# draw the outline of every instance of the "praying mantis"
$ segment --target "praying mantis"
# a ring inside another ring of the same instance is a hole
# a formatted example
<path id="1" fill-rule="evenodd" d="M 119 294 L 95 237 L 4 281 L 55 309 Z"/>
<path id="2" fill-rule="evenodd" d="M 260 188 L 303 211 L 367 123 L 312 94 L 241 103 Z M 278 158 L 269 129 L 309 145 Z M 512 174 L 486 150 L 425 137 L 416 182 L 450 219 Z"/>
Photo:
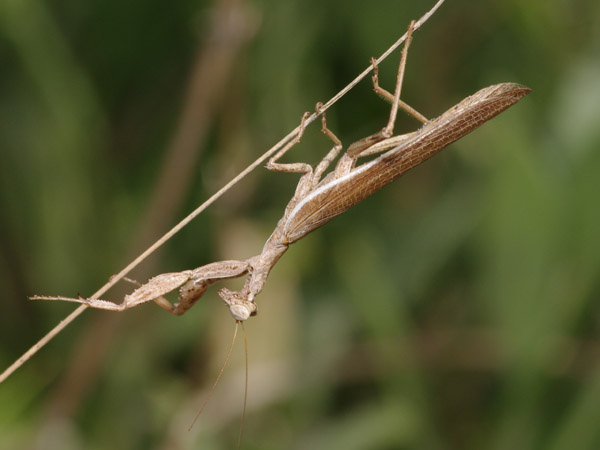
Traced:
<path id="1" fill-rule="evenodd" d="M 210 286 L 218 281 L 247 276 L 243 287 L 239 292 L 223 288 L 217 291 L 236 321 L 244 321 L 257 313 L 256 297 L 263 289 L 272 268 L 291 245 L 376 192 L 405 173 L 516 103 L 531 91 L 528 87 L 514 83 L 503 83 L 487 87 L 466 98 L 436 118 L 429 120 L 400 99 L 408 53 L 415 25 L 414 20 L 409 26 L 398 69 L 395 89 L 393 94 L 379 86 L 377 61 L 372 58 L 374 92 L 392 104 L 387 124 L 382 130 L 350 145 L 343 154 L 342 142 L 327 126 L 326 116 L 321 103 L 316 104 L 316 110 L 322 117 L 322 131 L 333 144 L 332 148 L 314 168 L 303 162 L 285 163 L 277 162 L 301 140 L 310 113 L 303 114 L 298 134 L 268 161 L 266 168 L 270 171 L 301 174 L 295 193 L 287 205 L 283 215 L 259 255 L 242 260 L 230 260 L 215 262 L 190 270 L 159 274 L 127 295 L 121 304 L 95 298 L 73 298 L 58 296 L 32 296 L 32 300 L 57 300 L 81 303 L 93 308 L 121 311 L 152 301 L 175 315 L 182 315 L 195 304 Z M 393 136 L 397 113 L 400 108 L 423 124 L 416 131 L 401 135 Z M 178 303 L 172 304 L 163 296 L 179 288 Z M 368 161 L 357 165 L 360 158 L 375 156 Z M 337 158 L 337 164 L 329 173 L 324 174 Z"/>

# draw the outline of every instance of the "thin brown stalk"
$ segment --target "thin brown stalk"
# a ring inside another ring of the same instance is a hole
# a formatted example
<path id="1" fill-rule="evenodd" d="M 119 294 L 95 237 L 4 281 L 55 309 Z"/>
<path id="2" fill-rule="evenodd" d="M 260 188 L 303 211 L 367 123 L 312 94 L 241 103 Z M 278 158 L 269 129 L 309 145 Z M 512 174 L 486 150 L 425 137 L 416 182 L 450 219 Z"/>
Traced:
<path id="1" fill-rule="evenodd" d="M 150 255 L 178 232 L 186 226 L 220 197 L 255 169 L 296 137 L 301 129 L 300 125 L 293 130 L 203 203 L 136 258 L 89 298 L 95 299 L 99 298 Z M 82 305 L 70 314 L 19 358 L 0 375 L 0 384 L 6 379 L 82 313 L 88 306 Z M 311 123 L 346 94 L 374 69 L 370 65 L 345 87 L 328 101 L 316 112 L 307 117 L 304 122 L 306 126 Z M 413 30 L 420 28 L 442 4 L 445 0 L 439 0 L 434 6 L 414 24 Z M 385 59 L 399 46 L 407 39 L 407 32 L 394 43 L 376 60 L 378 64 Z"/>

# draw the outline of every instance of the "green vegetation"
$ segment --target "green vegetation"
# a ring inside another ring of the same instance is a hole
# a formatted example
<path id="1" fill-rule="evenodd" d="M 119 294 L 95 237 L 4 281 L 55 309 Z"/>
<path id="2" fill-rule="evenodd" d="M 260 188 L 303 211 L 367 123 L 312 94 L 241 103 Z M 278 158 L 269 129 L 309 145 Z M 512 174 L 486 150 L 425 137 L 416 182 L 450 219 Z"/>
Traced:
<path id="1" fill-rule="evenodd" d="M 415 36 L 409 55 L 403 99 L 430 118 L 486 85 L 513 80 L 534 90 L 513 108 L 291 248 L 274 270 L 258 301 L 259 315 L 247 322 L 250 374 L 243 449 L 396 449 L 600 449 L 600 82 L 600 2 L 587 0 L 577 2 L 449 0 Z M 0 371 L 4 369 L 75 308 L 71 304 L 27 302 L 31 294 L 90 295 L 158 237 L 298 124 L 302 113 L 334 95 L 394 41 L 434 2 L 257 1 L 241 5 L 229 23 L 214 10 L 242 1 L 44 2 L 37 0 L 0 0 Z M 219 387 L 192 431 L 187 431 L 225 356 L 235 324 L 217 296 L 216 287 L 183 317 L 174 317 L 149 304 L 121 314 L 90 310 L 0 386 L 0 449 L 234 449 L 242 411 L 244 358 L 240 340 Z M 258 253 L 282 213 L 299 177 L 258 169 L 131 275 L 136 279 Z M 328 112 L 328 124 L 346 145 L 382 128 L 389 107 L 373 94 L 367 78 Z M 315 123 L 287 160 L 317 162 L 331 146 Z M 381 84 L 392 90 L 399 52 L 380 65 Z M 132 288 L 125 284 L 104 296 L 117 302 Z M 419 124 L 403 115 L 396 131 L 412 130 Z"/>

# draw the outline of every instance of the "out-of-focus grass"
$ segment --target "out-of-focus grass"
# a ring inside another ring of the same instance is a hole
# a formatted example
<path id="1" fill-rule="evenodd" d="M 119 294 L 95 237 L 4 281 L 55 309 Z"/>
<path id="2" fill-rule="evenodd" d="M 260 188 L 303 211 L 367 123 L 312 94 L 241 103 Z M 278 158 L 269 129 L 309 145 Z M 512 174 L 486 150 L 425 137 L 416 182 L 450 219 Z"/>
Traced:
<path id="1" fill-rule="evenodd" d="M 243 448 L 395 449 L 399 448 L 594 449 L 600 447 L 599 407 L 600 179 L 600 63 L 600 6 L 595 2 L 448 2 L 416 35 L 410 51 L 404 93 L 407 102 L 431 117 L 482 87 L 504 81 L 522 82 L 534 89 L 523 101 L 440 155 L 292 247 L 273 271 L 266 289 L 258 299 L 260 314 L 247 323 L 250 360 L 249 401 Z M 0 281 L 0 364 L 5 368 L 74 307 L 25 301 L 30 294 L 90 295 L 144 246 L 157 184 L 189 93 L 189 82 L 217 5 L 209 2 L 109 2 L 77 4 L 7 0 L 0 3 Z M 186 432 L 224 357 L 234 325 L 213 289 L 184 317 L 173 317 L 150 305 L 119 314 L 90 310 L 0 387 L 0 447 L 13 449 L 232 448 L 237 438 L 243 386 L 243 355 L 239 342 L 220 386 L 194 429 Z M 342 2 L 258 1 L 246 4 L 240 20 L 255 32 L 236 57 L 225 91 L 199 122 L 210 124 L 188 189 L 166 203 L 178 205 L 167 221 L 173 224 L 296 125 L 302 113 L 335 93 L 405 31 L 407 24 L 431 6 L 422 2 Z M 137 277 L 198 266 L 219 259 L 244 258 L 257 253 L 275 225 L 298 177 L 259 170 L 170 242 Z M 328 112 L 328 124 L 346 144 L 380 129 L 388 111 L 365 81 Z M 288 159 L 317 162 L 330 145 L 314 125 Z M 382 84 L 391 89 L 399 56 L 395 54 L 381 66 Z M 398 132 L 418 126 L 402 116 Z M 127 288 L 107 294 L 117 301 Z M 167 229 L 149 232 L 156 238 Z"/>

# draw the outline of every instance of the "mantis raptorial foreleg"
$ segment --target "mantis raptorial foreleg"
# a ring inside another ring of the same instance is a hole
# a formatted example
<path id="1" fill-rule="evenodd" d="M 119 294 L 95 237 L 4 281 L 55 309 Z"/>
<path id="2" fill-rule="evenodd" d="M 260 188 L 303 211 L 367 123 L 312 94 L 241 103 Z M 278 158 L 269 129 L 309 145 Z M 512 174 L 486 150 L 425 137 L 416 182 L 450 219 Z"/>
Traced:
<path id="1" fill-rule="evenodd" d="M 422 123 L 426 123 L 428 119 L 417 111 L 412 107 L 400 99 L 407 57 L 408 49 L 412 40 L 412 34 L 414 30 L 415 23 L 413 20 L 409 25 L 407 36 L 402 52 L 401 61 L 399 67 L 397 76 L 396 91 L 392 94 L 386 90 L 380 87 L 379 82 L 377 60 L 371 57 L 371 63 L 373 67 L 373 71 L 372 80 L 375 93 L 389 102 L 393 104 L 388 123 L 382 132 L 390 137 L 393 133 L 397 108 L 401 108 L 413 116 Z"/>
<path id="2" fill-rule="evenodd" d="M 395 99 L 394 95 L 380 86 L 378 74 L 379 70 L 376 59 L 372 56 L 371 61 L 373 69 L 372 81 L 373 83 L 373 89 L 376 94 L 385 100 L 393 104 Z M 414 117 L 422 123 L 426 123 L 428 120 L 427 118 L 415 109 L 399 98 L 398 101 L 398 107 L 402 109 Z"/>
<path id="3" fill-rule="evenodd" d="M 251 266 L 250 259 L 245 261 L 229 260 L 208 264 L 195 269 L 157 275 L 125 297 L 122 303 L 118 304 L 107 300 L 81 297 L 75 298 L 56 296 L 35 296 L 30 298 L 36 300 L 60 300 L 85 304 L 93 308 L 115 311 L 123 311 L 147 302 L 153 301 L 163 308 L 176 315 L 182 315 L 200 298 L 209 286 L 220 280 L 235 278 L 247 274 Z M 179 302 L 174 305 L 167 301 L 163 296 L 179 287 Z M 132 281 L 135 285 L 139 283 Z"/>

